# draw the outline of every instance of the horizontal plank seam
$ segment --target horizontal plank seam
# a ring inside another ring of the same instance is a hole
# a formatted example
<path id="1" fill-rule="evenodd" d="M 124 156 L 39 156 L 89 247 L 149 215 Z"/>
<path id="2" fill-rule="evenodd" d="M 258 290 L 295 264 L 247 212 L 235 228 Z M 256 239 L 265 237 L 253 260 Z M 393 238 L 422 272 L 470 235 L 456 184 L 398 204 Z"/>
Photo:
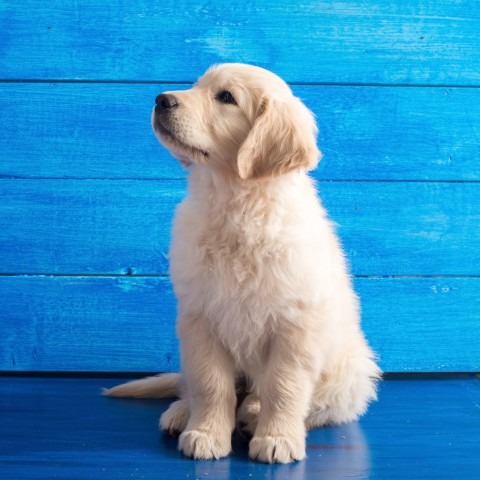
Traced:
<path id="1" fill-rule="evenodd" d="M 68 378 L 72 379 L 107 378 L 118 378 L 135 379 L 158 374 L 158 372 L 146 371 L 142 372 L 136 371 L 135 372 L 129 371 L 122 372 L 110 371 L 60 371 L 52 370 L 30 371 L 24 371 L 0 370 L 0 377 L 15 377 Z M 385 379 L 409 379 L 428 380 L 429 378 L 451 380 L 462 378 L 479 378 L 476 372 L 461 371 L 443 372 L 408 372 L 400 372 L 384 372 L 381 376 Z"/>
<path id="2" fill-rule="evenodd" d="M 110 79 L 53 79 L 0 79 L 0 83 L 32 83 L 49 84 L 53 83 L 76 84 L 117 84 L 126 85 L 130 84 L 135 85 L 156 85 L 160 84 L 169 85 L 192 85 L 195 83 L 191 80 L 178 80 L 174 81 L 162 80 L 126 80 L 122 79 L 118 80 Z M 345 87 L 388 87 L 417 88 L 450 88 L 473 89 L 480 88 L 480 84 L 440 84 L 394 83 L 373 83 L 351 82 L 308 82 L 292 81 L 287 83 L 292 86 L 322 86 Z"/>
<path id="3" fill-rule="evenodd" d="M 88 278 L 123 278 L 127 277 L 138 278 L 169 278 L 169 274 L 146 274 L 124 273 L 42 273 L 27 273 L 23 272 L 19 273 L 5 272 L 0 274 L 0 277 L 45 277 Z M 468 279 L 472 278 L 476 279 L 480 279 L 480 274 L 476 275 L 460 275 L 452 274 L 444 275 L 441 274 L 437 275 L 352 275 L 352 278 L 365 279 L 448 279 Z"/>
<path id="4" fill-rule="evenodd" d="M 4 175 L 0 174 L 0 180 L 10 180 L 59 181 L 116 181 L 120 182 L 141 181 L 150 181 L 154 182 L 171 181 L 185 182 L 186 178 L 172 177 L 121 177 L 117 178 L 101 177 L 36 177 Z M 480 183 L 480 180 L 439 179 L 438 180 L 424 179 L 330 179 L 315 179 L 315 183 L 458 183 L 475 184 Z"/>
<path id="5" fill-rule="evenodd" d="M 0 273 L 0 278 L 3 277 L 55 277 L 78 278 L 126 278 L 130 277 L 134 278 L 169 278 L 169 274 L 139 274 L 124 272 L 126 273 L 55 273 L 44 273 L 46 272 L 38 273 L 32 273 L 24 272 L 16 273 L 8 272 Z"/>

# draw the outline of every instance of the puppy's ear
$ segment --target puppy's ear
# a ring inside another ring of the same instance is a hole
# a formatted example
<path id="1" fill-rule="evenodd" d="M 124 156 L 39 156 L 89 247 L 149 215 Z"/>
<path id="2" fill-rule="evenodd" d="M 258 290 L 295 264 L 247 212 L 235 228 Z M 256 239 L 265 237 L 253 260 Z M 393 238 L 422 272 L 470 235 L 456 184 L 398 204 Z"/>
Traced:
<path id="1" fill-rule="evenodd" d="M 237 158 L 237 165 L 239 176 L 244 180 L 280 175 L 297 168 L 312 169 L 317 165 L 321 155 L 316 144 L 317 128 L 312 114 L 303 104 L 300 100 L 294 97 L 286 101 L 264 97 L 260 103 L 255 122 L 252 129 L 240 148 Z"/>

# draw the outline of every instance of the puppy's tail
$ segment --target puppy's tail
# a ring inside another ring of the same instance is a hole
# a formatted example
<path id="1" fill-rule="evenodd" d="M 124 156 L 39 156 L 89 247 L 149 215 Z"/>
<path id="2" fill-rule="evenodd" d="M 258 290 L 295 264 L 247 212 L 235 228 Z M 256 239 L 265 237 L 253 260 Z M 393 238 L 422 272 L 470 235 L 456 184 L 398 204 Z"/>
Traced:
<path id="1" fill-rule="evenodd" d="M 103 394 L 114 397 L 145 398 L 166 398 L 177 397 L 180 395 L 181 375 L 177 373 L 168 373 L 137 380 L 131 381 L 114 387 L 109 389 L 103 389 Z"/>

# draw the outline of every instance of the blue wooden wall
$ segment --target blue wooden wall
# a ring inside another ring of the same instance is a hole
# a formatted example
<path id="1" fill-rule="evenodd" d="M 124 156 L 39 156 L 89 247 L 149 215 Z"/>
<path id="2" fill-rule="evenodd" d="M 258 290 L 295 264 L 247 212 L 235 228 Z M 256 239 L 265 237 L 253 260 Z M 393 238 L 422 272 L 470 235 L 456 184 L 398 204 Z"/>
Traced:
<path id="1" fill-rule="evenodd" d="M 480 371 L 480 7 L 476 2 L 456 0 L 259 1 L 201 0 L 46 2 L 0 2 L 0 371 L 169 371 L 180 367 L 174 330 L 175 303 L 169 281 L 167 252 L 172 211 L 185 192 L 185 172 L 157 143 L 148 123 L 154 98 L 161 90 L 186 88 L 212 63 L 236 61 L 261 65 L 284 77 L 317 117 L 320 129 L 319 144 L 325 156 L 314 175 L 324 202 L 336 223 L 352 267 L 355 285 L 362 299 L 364 328 L 386 371 Z"/>

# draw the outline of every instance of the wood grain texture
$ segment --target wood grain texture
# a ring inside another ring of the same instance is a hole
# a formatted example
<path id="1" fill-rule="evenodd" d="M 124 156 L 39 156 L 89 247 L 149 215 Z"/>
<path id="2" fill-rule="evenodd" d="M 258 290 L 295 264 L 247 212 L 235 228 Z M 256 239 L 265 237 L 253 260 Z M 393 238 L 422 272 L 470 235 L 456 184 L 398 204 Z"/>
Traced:
<path id="1" fill-rule="evenodd" d="M 0 251 L 5 252 L 0 267 L 0 273 L 71 274 L 85 273 L 94 274 L 166 274 L 168 270 L 168 253 L 171 223 L 175 206 L 185 194 L 184 181 L 114 181 L 0 180 L 1 201 L 0 206 Z M 327 182 L 318 184 L 320 195 L 332 218 L 338 225 L 338 231 L 355 275 L 478 275 L 480 263 L 480 183 Z"/>
<path id="2" fill-rule="evenodd" d="M 3 340 L 0 352 L 0 371 L 174 371 L 179 369 L 179 355 L 175 332 L 175 300 L 168 277 L 32 277 L 13 276 L 0 278 L 0 291 L 4 292 L 0 307 L 0 336 Z M 380 365 L 386 372 L 421 372 L 480 371 L 478 340 L 480 333 L 480 278 L 356 278 L 354 283 L 362 302 L 363 319 L 362 324 L 367 337 L 380 358 Z"/>
<path id="3" fill-rule="evenodd" d="M 233 453 L 227 458 L 216 461 L 195 461 L 183 457 L 176 448 L 177 440 L 157 432 L 158 417 L 169 405 L 169 400 L 117 400 L 98 395 L 101 388 L 115 385 L 123 379 L 100 379 L 0 378 L 0 416 L 3 433 L 0 437 L 0 468 L 4 479 L 27 480 L 50 480 L 56 478 L 72 480 L 129 479 L 156 480 L 160 478 L 179 479 L 283 480 L 398 479 L 477 479 L 480 468 L 478 445 L 480 441 L 480 417 L 478 413 L 480 382 L 472 376 L 456 378 L 429 378 L 424 380 L 388 379 L 381 384 L 379 399 L 360 421 L 346 425 L 312 430 L 307 436 L 307 460 L 287 465 L 263 465 L 248 460 L 248 441 L 235 433 L 233 440 Z"/>
<path id="4" fill-rule="evenodd" d="M 313 174 L 316 179 L 351 180 L 480 180 L 480 88 L 431 88 L 316 86 L 294 86 L 293 90 L 315 113 L 320 131 L 318 142 L 324 155 L 319 168 Z M 155 95 L 165 90 L 190 88 L 190 85 L 76 84 L 0 83 L 0 145 L 2 149 L 0 160 L 0 176 L 29 178 L 185 178 L 185 173 L 178 164 L 158 143 L 150 128 L 150 116 Z"/>
<path id="5" fill-rule="evenodd" d="M 480 80 L 480 62 L 478 32 L 480 28 L 479 10 L 469 1 L 410 0 L 403 2 L 384 2 L 380 0 L 322 2 L 314 1 L 268 0 L 244 2 L 222 1 L 177 0 L 126 2 L 109 1 L 80 3 L 63 0 L 52 4 L 25 0 L 20 9 L 15 2 L 2 2 L 0 9 L 0 54 L 1 58 L 0 79 L 59 79 L 193 81 L 210 64 L 237 60 L 270 68 L 291 82 L 328 82 L 341 83 L 478 85 Z"/>

